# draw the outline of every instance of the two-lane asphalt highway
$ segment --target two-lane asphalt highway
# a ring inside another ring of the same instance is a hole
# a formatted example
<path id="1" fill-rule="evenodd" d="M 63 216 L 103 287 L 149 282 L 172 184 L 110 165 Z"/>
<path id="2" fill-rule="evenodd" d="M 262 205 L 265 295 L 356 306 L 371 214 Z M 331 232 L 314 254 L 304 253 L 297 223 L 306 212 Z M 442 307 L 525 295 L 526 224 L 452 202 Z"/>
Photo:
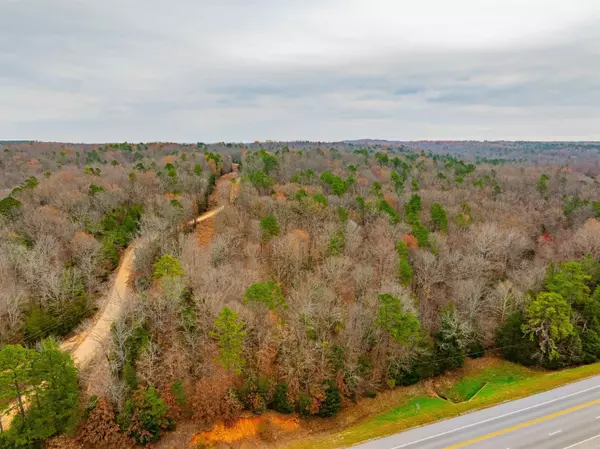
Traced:
<path id="1" fill-rule="evenodd" d="M 362 444 L 355 447 L 362 449 L 504 449 L 600 449 L 600 376 L 597 376 L 546 392 L 465 415 Z"/>

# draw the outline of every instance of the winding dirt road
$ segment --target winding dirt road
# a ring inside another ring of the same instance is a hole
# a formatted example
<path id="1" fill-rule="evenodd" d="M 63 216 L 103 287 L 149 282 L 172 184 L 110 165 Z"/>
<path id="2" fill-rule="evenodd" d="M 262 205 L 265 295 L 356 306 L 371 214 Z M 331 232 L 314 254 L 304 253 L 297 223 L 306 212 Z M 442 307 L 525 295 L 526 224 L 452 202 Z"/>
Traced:
<path id="1" fill-rule="evenodd" d="M 110 339 L 111 328 L 112 324 L 121 314 L 122 310 L 128 299 L 128 281 L 132 271 L 136 248 L 143 244 L 143 238 L 132 243 L 125 251 L 119 264 L 114 282 L 93 325 L 87 329 L 65 341 L 61 346 L 61 350 L 70 352 L 75 364 L 79 370 L 84 370 L 100 352 Z M 228 183 L 231 190 L 229 197 L 229 202 L 234 203 L 237 192 L 234 185 L 239 182 L 237 171 L 235 164 L 232 172 L 219 178 L 217 182 L 217 190 Z M 221 205 L 206 212 L 187 224 L 196 225 L 219 214 L 224 210 L 225 206 Z M 7 431 L 13 418 L 17 412 L 16 407 L 13 407 L 10 412 L 0 417 L 0 421 L 3 429 Z M 236 179 L 232 184 L 231 179 Z"/>
<path id="2" fill-rule="evenodd" d="M 86 368 L 91 361 L 101 350 L 110 337 L 111 325 L 121 314 L 122 309 L 127 300 L 128 294 L 128 281 L 132 271 L 135 258 L 135 249 L 144 243 L 140 241 L 136 241 L 127 248 L 123 255 L 113 284 L 98 318 L 92 327 L 66 341 L 60 346 L 63 351 L 70 351 L 75 364 L 80 370 Z M 222 212 L 225 206 L 222 205 L 205 213 L 188 223 L 192 225 L 197 225 L 203 221 L 213 217 Z"/>
<path id="3" fill-rule="evenodd" d="M 143 241 L 137 240 L 126 249 L 121 260 L 114 283 L 105 301 L 101 314 L 92 327 L 64 342 L 60 349 L 70 351 L 75 364 L 80 370 L 85 368 L 89 363 L 99 352 L 110 337 L 111 325 L 120 315 L 123 307 L 127 300 L 128 280 L 132 272 L 135 255 L 135 248 L 143 245 Z M 235 190 L 233 185 L 239 181 L 236 164 L 233 171 L 219 178 L 216 188 L 219 189 L 223 186 L 229 187 L 232 195 L 228 195 L 230 204 L 235 201 Z M 226 205 L 221 205 L 204 213 L 187 224 L 196 225 L 221 213 Z"/>
<path id="4" fill-rule="evenodd" d="M 104 302 L 104 305 L 95 323 L 88 329 L 66 341 L 61 345 L 61 349 L 65 351 L 70 351 L 75 364 L 80 370 L 85 368 L 101 349 L 103 344 L 109 339 L 111 330 L 111 325 L 120 315 L 124 304 L 127 298 L 128 282 L 129 277 L 132 271 L 135 254 L 135 248 L 139 246 L 141 242 L 135 242 L 126 249 L 123 255 L 117 271 L 115 280 Z"/>

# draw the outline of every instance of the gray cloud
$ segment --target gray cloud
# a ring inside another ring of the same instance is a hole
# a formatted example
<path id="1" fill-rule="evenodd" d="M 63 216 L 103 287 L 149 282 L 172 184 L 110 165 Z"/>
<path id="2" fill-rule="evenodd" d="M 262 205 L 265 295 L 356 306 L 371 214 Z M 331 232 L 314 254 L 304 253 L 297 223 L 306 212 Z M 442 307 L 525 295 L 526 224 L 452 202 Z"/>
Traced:
<path id="1" fill-rule="evenodd" d="M 277 2 L 273 0 L 249 1 L 142 0 L 91 2 L 69 0 L 3 0 L 0 5 L 0 138 L 91 141 L 140 140 L 214 141 L 219 140 L 296 139 L 331 140 L 366 137 L 408 139 L 463 138 L 496 139 L 600 139 L 600 5 L 591 0 L 572 0 L 571 6 L 557 0 L 505 0 L 501 16 L 492 0 L 457 0 L 452 11 L 443 0 L 427 0 L 412 8 L 389 0 L 342 0 Z"/>

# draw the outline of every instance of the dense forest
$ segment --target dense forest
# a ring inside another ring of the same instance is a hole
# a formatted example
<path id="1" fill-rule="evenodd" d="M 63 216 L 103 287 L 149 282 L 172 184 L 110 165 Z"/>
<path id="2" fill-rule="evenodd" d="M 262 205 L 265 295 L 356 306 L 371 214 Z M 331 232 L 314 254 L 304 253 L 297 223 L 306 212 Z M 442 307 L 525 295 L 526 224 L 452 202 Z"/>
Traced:
<path id="1" fill-rule="evenodd" d="M 520 166 L 562 167 L 574 169 L 591 177 L 600 176 L 600 142 L 558 142 L 514 141 L 391 141 L 365 139 L 365 140 L 326 143 L 304 142 L 287 142 L 287 146 L 292 149 L 312 149 L 322 147 L 350 151 L 368 148 L 375 152 L 384 151 L 390 147 L 410 149 L 416 151 L 424 151 L 430 154 L 445 155 L 451 154 L 468 162 L 493 165 L 516 164 Z M 274 151 L 282 145 L 276 142 L 257 143 L 249 144 L 248 148 L 256 150 L 263 148 Z"/>
<path id="2" fill-rule="evenodd" d="M 1 146 L 0 161 L 0 349 L 0 411 L 19 408 L 13 426 L 0 434 L 0 448 L 27 447 L 67 431 L 75 447 L 115 447 L 153 443 L 180 421 L 204 426 L 233 421 L 245 410 L 260 414 L 269 409 L 314 420 L 329 417 L 362 398 L 462 367 L 466 357 L 494 356 L 550 370 L 600 360 L 600 186 L 593 166 L 583 163 L 597 147 L 587 145 L 571 159 L 561 159 L 560 150 L 546 155 L 544 143 L 523 157 L 532 144 L 505 143 L 505 148 L 520 148 L 519 154 L 441 150 L 405 143 L 360 142 L 328 144 L 267 142 L 250 144 L 126 144 L 89 145 L 14 143 Z M 106 373 L 80 372 L 80 380 L 94 376 L 94 391 L 73 387 L 73 363 L 55 344 L 86 326 L 95 314 L 125 247 L 140 238 L 130 282 L 132 300 L 112 328 L 112 341 L 99 357 L 108 367 Z M 186 227 L 189 220 L 219 203 L 225 209 L 206 223 Z M 37 424 L 35 416 L 49 414 L 48 397 L 65 402 L 64 413 Z M 232 196 L 235 178 L 220 178 L 237 167 L 241 182 Z M 42 400 L 30 400 L 32 389 Z"/>

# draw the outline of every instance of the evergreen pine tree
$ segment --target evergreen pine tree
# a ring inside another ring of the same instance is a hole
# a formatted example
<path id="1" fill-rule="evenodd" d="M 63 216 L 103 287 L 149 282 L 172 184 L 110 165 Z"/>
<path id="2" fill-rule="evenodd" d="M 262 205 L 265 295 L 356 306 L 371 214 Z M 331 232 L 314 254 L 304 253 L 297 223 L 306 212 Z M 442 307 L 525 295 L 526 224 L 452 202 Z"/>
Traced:
<path id="1" fill-rule="evenodd" d="M 214 331 L 210 332 L 210 336 L 216 339 L 219 349 L 219 354 L 218 359 L 224 368 L 237 374 L 241 373 L 245 363 L 243 356 L 243 349 L 246 332 L 244 327 L 244 323 L 238 315 L 230 309 L 225 306 L 217 317 L 214 323 Z"/>

